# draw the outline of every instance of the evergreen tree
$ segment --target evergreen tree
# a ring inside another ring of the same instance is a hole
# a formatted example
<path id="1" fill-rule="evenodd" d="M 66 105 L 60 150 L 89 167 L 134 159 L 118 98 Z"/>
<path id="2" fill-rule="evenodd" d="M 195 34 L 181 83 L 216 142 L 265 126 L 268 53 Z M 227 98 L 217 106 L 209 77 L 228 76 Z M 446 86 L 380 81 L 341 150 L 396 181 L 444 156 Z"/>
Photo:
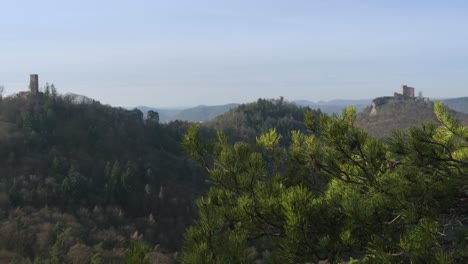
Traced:
<path id="1" fill-rule="evenodd" d="M 291 132 L 291 146 L 287 148 L 280 146 L 281 137 L 274 129 L 257 138 L 257 143 L 252 145 L 240 142 L 230 145 L 223 134 L 219 132 L 217 142 L 202 143 L 199 127 L 192 127 L 182 142 L 192 159 L 198 162 L 208 170 L 212 186 L 207 196 L 198 200 L 199 220 L 185 233 L 185 245 L 181 259 L 183 263 L 250 263 L 259 258 L 267 259 L 272 263 L 315 263 L 323 259 L 333 263 L 354 258 L 363 263 L 461 263 L 468 257 L 468 245 L 466 239 L 453 239 L 467 233 L 458 223 L 467 215 L 457 207 L 467 185 L 468 161 L 468 127 L 463 127 L 438 102 L 434 110 L 441 124 L 425 123 L 420 127 L 398 132 L 389 140 L 371 138 L 355 125 L 357 109 L 349 108 L 340 115 L 322 116 L 318 122 L 310 115 L 305 116 L 310 133 Z"/>
<path id="2" fill-rule="evenodd" d="M 51 91 L 49 83 L 47 82 L 44 90 L 44 94 L 48 96 L 51 94 Z"/>
<path id="3" fill-rule="evenodd" d="M 57 89 L 54 84 L 51 84 L 50 87 L 50 92 L 51 94 L 54 98 L 57 97 L 58 93 Z"/>

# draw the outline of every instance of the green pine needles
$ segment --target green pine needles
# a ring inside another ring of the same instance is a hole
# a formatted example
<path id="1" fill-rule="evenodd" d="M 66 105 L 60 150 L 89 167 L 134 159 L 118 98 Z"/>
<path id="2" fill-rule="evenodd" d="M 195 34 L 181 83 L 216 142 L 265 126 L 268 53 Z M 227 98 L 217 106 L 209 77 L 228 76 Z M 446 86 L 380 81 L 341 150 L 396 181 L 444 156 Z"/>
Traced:
<path id="1" fill-rule="evenodd" d="M 240 142 L 231 145 L 222 133 L 218 133 L 218 141 L 203 143 L 198 126 L 193 126 L 185 137 L 183 144 L 191 158 L 206 168 L 210 175 L 211 188 L 208 194 L 197 202 L 199 213 L 198 221 L 185 233 L 185 245 L 180 259 L 184 263 L 313 263 L 326 259 L 330 263 L 349 261 L 353 263 L 462 263 L 468 259 L 467 220 L 468 127 L 461 126 L 440 103 L 435 103 L 435 112 L 441 124 L 426 123 L 406 131 L 397 131 L 392 138 L 384 140 L 369 137 L 355 125 L 356 109 L 350 107 L 341 115 L 323 116 L 318 120 L 311 115 L 305 115 L 310 133 L 291 131 L 290 146 L 285 148 L 280 144 L 282 137 L 274 130 L 258 137 L 255 146 Z"/>

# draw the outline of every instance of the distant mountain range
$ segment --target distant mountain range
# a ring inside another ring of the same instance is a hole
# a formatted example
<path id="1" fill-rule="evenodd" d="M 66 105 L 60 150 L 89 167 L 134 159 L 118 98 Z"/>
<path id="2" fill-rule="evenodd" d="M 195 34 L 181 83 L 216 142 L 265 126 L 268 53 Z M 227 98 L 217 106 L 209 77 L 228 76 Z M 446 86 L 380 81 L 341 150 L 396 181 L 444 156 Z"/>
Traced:
<path id="1" fill-rule="evenodd" d="M 145 106 L 137 106 L 145 115 L 150 110 L 157 111 L 159 114 L 161 122 L 167 122 L 177 120 L 193 122 L 204 122 L 212 120 L 230 110 L 239 106 L 240 104 L 234 103 L 230 104 L 209 106 L 203 105 L 187 108 L 180 107 L 178 108 L 157 108 Z M 336 100 L 324 101 L 296 100 L 291 102 L 299 106 L 307 106 L 313 109 L 319 109 L 324 113 L 328 114 L 337 113 L 341 113 L 344 108 L 351 105 L 356 106 L 359 112 L 362 112 L 371 105 L 373 99 L 358 99 L 354 100 L 342 99 L 334 99 Z M 468 97 L 457 98 L 441 99 L 436 101 L 441 101 L 450 108 L 458 112 L 464 113 L 468 113 Z"/>
<path id="2" fill-rule="evenodd" d="M 143 112 L 145 117 L 149 110 L 157 111 L 159 113 L 160 121 L 165 122 L 173 121 L 177 120 L 195 122 L 205 122 L 213 119 L 218 116 L 223 114 L 231 109 L 239 106 L 239 104 L 233 103 L 231 104 L 210 106 L 202 105 L 190 108 L 156 108 L 144 106 L 138 106 L 137 108 Z"/>
<path id="3" fill-rule="evenodd" d="M 334 100 L 326 101 L 319 101 L 315 102 L 306 100 L 298 100 L 294 101 L 297 105 L 302 106 L 308 106 L 313 109 L 320 109 L 324 113 L 329 114 L 336 113 L 340 113 L 345 108 L 352 105 L 357 107 L 359 112 L 363 111 L 366 107 L 370 105 L 373 99 L 361 99 L 355 100 L 339 99 Z"/>
<path id="4" fill-rule="evenodd" d="M 144 116 L 145 119 L 146 117 L 147 112 L 151 110 L 159 113 L 159 117 L 161 122 L 166 122 L 175 120 L 174 116 L 183 110 L 185 109 L 183 108 L 157 108 L 145 106 L 137 106 L 136 108 L 143 112 Z"/>
<path id="5" fill-rule="evenodd" d="M 458 111 L 456 112 L 467 113 L 468 115 L 468 97 L 459 97 L 461 98 L 443 99 L 439 101 L 441 101 L 447 106 L 453 110 Z"/>
<path id="6" fill-rule="evenodd" d="M 188 108 L 159 108 L 144 106 L 138 106 L 137 108 L 141 110 L 145 116 L 149 110 L 158 111 L 161 122 L 168 122 L 177 120 L 195 122 L 204 122 L 212 120 L 230 110 L 239 106 L 241 104 L 233 103 L 231 104 L 208 106 L 204 105 Z M 306 100 L 298 100 L 291 102 L 299 106 L 308 106 L 312 109 L 319 109 L 323 112 L 329 114 L 336 112 L 341 112 L 346 107 L 350 105 L 355 105 L 361 111 L 366 107 L 370 105 L 372 100 L 371 99 L 351 100 L 337 99 L 339 100 L 323 101 L 319 101 L 315 102 Z"/>
<path id="7" fill-rule="evenodd" d="M 348 99 L 333 99 L 335 100 L 325 101 L 315 101 L 317 102 L 306 100 L 298 100 L 292 101 L 295 103 L 299 105 L 308 105 L 306 106 L 312 105 L 316 105 L 320 106 L 327 105 L 346 106 L 351 105 L 369 105 L 372 101 L 372 99 L 358 99 L 354 100 Z"/>
<path id="8" fill-rule="evenodd" d="M 179 112 L 174 116 L 174 120 L 180 120 L 198 122 L 205 122 L 211 120 L 224 113 L 230 110 L 239 106 L 239 104 L 233 103 L 231 104 L 211 106 L 202 105 L 187 109 L 185 109 Z"/>

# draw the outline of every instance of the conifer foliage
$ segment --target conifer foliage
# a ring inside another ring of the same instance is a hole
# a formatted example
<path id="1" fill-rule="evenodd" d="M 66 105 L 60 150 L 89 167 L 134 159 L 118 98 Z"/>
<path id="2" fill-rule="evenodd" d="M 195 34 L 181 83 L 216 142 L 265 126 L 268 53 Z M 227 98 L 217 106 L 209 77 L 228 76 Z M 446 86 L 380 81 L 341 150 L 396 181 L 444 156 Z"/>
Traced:
<path id="1" fill-rule="evenodd" d="M 309 132 L 292 131 L 291 136 L 292 144 L 286 148 L 279 143 L 284 139 L 273 129 L 258 138 L 256 144 L 239 143 L 229 144 L 226 136 L 219 132 L 217 142 L 202 142 L 198 126 L 192 127 L 185 137 L 183 143 L 189 155 L 209 171 L 211 188 L 208 194 L 197 202 L 199 213 L 198 221 L 185 233 L 185 244 L 181 257 L 182 263 L 250 263 L 263 260 L 267 263 L 316 263 L 321 260 L 337 263 L 344 261 L 368 263 L 461 263 L 468 259 L 467 222 L 468 127 L 461 126 L 439 102 L 435 107 L 435 113 L 441 124 L 427 123 L 404 132 L 398 131 L 390 138 L 384 140 L 370 137 L 355 125 L 357 109 L 347 108 L 342 115 L 322 116 L 317 123 L 312 113 L 305 116 Z"/>

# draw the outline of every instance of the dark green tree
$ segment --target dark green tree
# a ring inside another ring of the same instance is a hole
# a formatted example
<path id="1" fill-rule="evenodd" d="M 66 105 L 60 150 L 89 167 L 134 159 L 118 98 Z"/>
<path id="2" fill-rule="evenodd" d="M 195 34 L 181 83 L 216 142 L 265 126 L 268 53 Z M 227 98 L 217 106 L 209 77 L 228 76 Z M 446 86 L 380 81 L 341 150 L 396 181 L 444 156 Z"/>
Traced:
<path id="1" fill-rule="evenodd" d="M 49 83 L 47 82 L 45 87 L 44 89 L 44 93 L 47 97 L 48 96 L 51 94 L 51 91 Z"/>
<path id="2" fill-rule="evenodd" d="M 125 256 L 125 263 L 130 264 L 148 264 L 152 263 L 150 261 L 149 254 L 151 251 L 151 247 L 144 242 L 140 240 L 135 240 L 137 241 L 132 241 L 131 245 Z"/>
<path id="3" fill-rule="evenodd" d="M 71 166 L 69 170 L 68 174 L 65 178 L 62 183 L 62 191 L 65 197 L 69 200 L 74 202 L 79 201 L 86 197 L 88 190 L 88 180 L 82 175 L 78 171 L 75 166 Z"/>

